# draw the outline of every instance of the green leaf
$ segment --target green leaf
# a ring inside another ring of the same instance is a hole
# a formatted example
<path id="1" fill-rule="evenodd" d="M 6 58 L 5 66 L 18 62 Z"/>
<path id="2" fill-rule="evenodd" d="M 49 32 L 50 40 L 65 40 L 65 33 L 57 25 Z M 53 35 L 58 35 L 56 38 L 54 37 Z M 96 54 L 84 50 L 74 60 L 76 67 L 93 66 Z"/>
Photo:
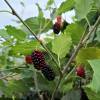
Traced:
<path id="1" fill-rule="evenodd" d="M 63 97 L 61 100 L 80 100 L 81 96 L 80 98 L 80 92 L 82 92 L 78 89 L 76 90 L 72 90 L 70 91 L 64 96 Z"/>
<path id="2" fill-rule="evenodd" d="M 100 0 L 94 0 L 95 3 L 97 8 L 100 10 Z"/>
<path id="3" fill-rule="evenodd" d="M 14 38 L 18 39 L 19 40 L 25 40 L 26 36 L 26 33 L 19 29 L 16 29 L 15 27 L 8 25 L 10 26 L 6 26 L 7 32 L 9 35 L 14 36 Z"/>
<path id="4" fill-rule="evenodd" d="M 5 93 L 6 96 L 10 96 L 10 97 L 15 94 L 16 95 L 21 94 L 19 93 L 24 93 L 29 90 L 29 87 L 25 84 L 26 83 L 21 80 L 18 81 L 14 80 L 10 80 L 9 82 L 8 80 L 7 86 L 4 93 Z"/>
<path id="5" fill-rule="evenodd" d="M 92 68 L 94 73 L 93 72 L 93 77 L 92 81 L 89 86 L 91 89 L 97 93 L 98 92 L 100 92 L 100 59 L 95 59 L 97 60 L 90 60 L 88 61 Z M 94 50 L 94 52 L 95 52 L 95 51 Z"/>
<path id="6" fill-rule="evenodd" d="M 98 48 L 93 47 L 89 47 L 87 48 L 83 48 L 81 49 L 76 57 L 76 62 L 79 63 L 86 63 L 88 59 L 89 60 L 96 59 L 100 59 L 100 49 Z"/>
<path id="7" fill-rule="evenodd" d="M 97 35 L 95 39 L 96 40 L 99 42 L 100 42 L 100 24 L 96 31 L 96 35 Z"/>
<path id="8" fill-rule="evenodd" d="M 70 10 L 74 7 L 74 2 L 75 4 L 74 0 L 67 0 L 63 2 L 58 9 L 56 13 L 57 15 L 61 15 L 61 14 L 66 12 Z"/>
<path id="9" fill-rule="evenodd" d="M 51 21 L 48 19 L 43 18 L 39 17 L 30 17 L 32 18 L 27 18 L 29 19 L 25 20 L 25 23 L 29 24 L 28 25 L 35 34 L 42 33 L 42 32 L 46 32 L 51 29 L 49 28 L 52 28 L 52 21 Z"/>
<path id="10" fill-rule="evenodd" d="M 31 42 L 26 42 L 17 44 L 14 46 L 12 48 L 9 53 L 11 55 L 19 56 L 20 55 L 26 55 L 31 54 L 34 49 L 39 48 L 40 44 L 36 41 L 29 41 Z"/>
<path id="11" fill-rule="evenodd" d="M 26 69 L 22 69 L 21 72 L 21 77 L 24 78 L 32 78 L 34 74 L 33 75 L 33 71 L 28 69 L 29 68 L 24 68 Z M 33 66 L 32 65 L 32 67 L 33 67 Z"/>
<path id="12" fill-rule="evenodd" d="M 42 91 L 49 90 L 47 91 L 51 91 L 51 93 L 52 93 L 55 87 L 56 83 L 56 81 L 49 81 L 42 75 L 40 74 L 42 73 L 37 72 L 37 77 L 38 81 L 37 79 L 38 84 L 38 88 Z M 51 88 L 48 88 L 49 87 Z"/>
<path id="13" fill-rule="evenodd" d="M 68 25 L 65 31 L 67 33 L 71 33 L 72 40 L 74 44 L 78 44 L 79 41 L 84 31 L 84 26 L 80 23 L 77 22 L 69 25 Z"/>
<path id="14" fill-rule="evenodd" d="M 46 7 L 47 10 L 54 2 L 54 0 L 48 0 Z"/>
<path id="15" fill-rule="evenodd" d="M 89 100 L 100 100 L 100 92 L 98 93 L 97 93 L 93 91 L 89 88 L 86 88 L 85 91 L 89 98 Z"/>
<path id="16" fill-rule="evenodd" d="M 9 36 L 6 30 L 2 29 L 0 29 L 0 36 L 4 38 L 7 38 Z"/>
<path id="17" fill-rule="evenodd" d="M 43 17 L 43 13 L 41 8 L 40 7 L 38 3 L 35 5 L 37 5 L 39 14 L 37 15 L 42 18 Z"/>
<path id="18" fill-rule="evenodd" d="M 75 6 L 76 16 L 78 19 L 79 20 L 80 20 L 86 17 L 89 12 L 91 11 L 93 0 L 75 0 Z"/>
<path id="19" fill-rule="evenodd" d="M 5 90 L 6 86 L 4 82 L 2 81 L 4 80 L 0 80 L 0 90 L 3 92 Z"/>
<path id="20" fill-rule="evenodd" d="M 66 55 L 69 51 L 72 44 L 71 36 L 66 34 L 61 34 L 61 35 L 55 38 L 52 42 L 52 52 L 53 52 L 61 58 L 65 57 Z"/>

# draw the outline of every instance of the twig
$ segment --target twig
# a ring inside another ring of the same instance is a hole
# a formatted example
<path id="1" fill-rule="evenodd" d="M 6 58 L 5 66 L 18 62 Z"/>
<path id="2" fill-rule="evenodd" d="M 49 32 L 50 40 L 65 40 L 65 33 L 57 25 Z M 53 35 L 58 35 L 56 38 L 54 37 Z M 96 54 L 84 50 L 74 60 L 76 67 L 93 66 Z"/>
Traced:
<path id="1" fill-rule="evenodd" d="M 0 72 L 8 71 L 21 68 L 28 68 L 26 67 L 19 66 L 18 68 L 18 66 L 14 67 L 14 65 L 12 68 L 6 69 L 0 69 Z"/>
<path id="2" fill-rule="evenodd" d="M 86 28 L 78 44 L 75 50 L 72 54 L 72 55 L 69 59 L 65 67 L 62 72 L 63 75 L 66 73 L 69 66 L 75 57 L 82 46 L 83 45 L 82 42 L 85 36 L 87 28 Z"/>
<path id="3" fill-rule="evenodd" d="M 12 77 L 18 75 L 18 73 L 14 74 L 10 73 L 2 77 L 0 77 L 0 80 L 5 79 L 9 77 Z"/>
<path id="4" fill-rule="evenodd" d="M 54 98 L 58 89 L 62 79 L 62 77 L 60 76 L 57 84 L 52 94 L 51 100 L 54 100 Z"/>
<path id="5" fill-rule="evenodd" d="M 12 13 L 12 12 L 5 10 L 1 10 L 0 12 L 5 13 L 13 14 Z"/>
<path id="6" fill-rule="evenodd" d="M 100 23 L 100 16 L 99 16 L 93 27 L 91 29 L 89 33 L 87 34 L 82 43 L 84 44 L 88 39 L 92 33 L 98 25 L 99 23 L 100 25 L 99 21 Z"/>
<path id="7" fill-rule="evenodd" d="M 90 30 L 91 26 L 89 21 L 87 17 L 85 17 L 86 20 Z"/>
<path id="8" fill-rule="evenodd" d="M 41 42 L 43 41 L 40 41 L 36 35 L 31 29 L 22 19 L 13 8 L 7 0 L 4 0 L 9 7 L 11 8 L 13 15 L 15 15 L 23 24 L 24 25 L 25 25 L 28 30 L 32 33 L 35 38 L 41 45 L 48 53 L 50 57 L 52 57 L 53 60 L 57 66 L 59 71 L 60 75 L 62 75 L 62 74 L 59 67 L 58 66 L 59 66 L 58 63 L 55 58 L 52 54 L 50 50 Z"/>
<path id="9" fill-rule="evenodd" d="M 40 99 L 41 100 L 43 100 L 43 98 L 40 94 L 38 86 L 37 74 L 34 68 L 34 80 L 35 86 L 38 96 Z"/>

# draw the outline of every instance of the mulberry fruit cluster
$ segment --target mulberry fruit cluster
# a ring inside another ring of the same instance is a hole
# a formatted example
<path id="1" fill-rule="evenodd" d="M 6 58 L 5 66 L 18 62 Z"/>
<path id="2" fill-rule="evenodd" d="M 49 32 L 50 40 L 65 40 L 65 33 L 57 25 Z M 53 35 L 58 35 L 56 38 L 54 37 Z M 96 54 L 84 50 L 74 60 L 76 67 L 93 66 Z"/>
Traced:
<path id="1" fill-rule="evenodd" d="M 30 58 L 32 62 L 33 65 L 34 63 L 34 68 L 38 70 L 42 70 L 41 71 L 45 78 L 49 80 L 49 81 L 54 80 L 55 76 L 55 74 L 53 70 L 50 66 L 46 64 L 45 59 L 43 52 L 39 51 L 40 50 L 36 50 L 32 52 L 34 53 L 31 54 L 31 58 Z M 27 62 L 27 61 L 26 60 L 26 62 Z"/>
<path id="2" fill-rule="evenodd" d="M 34 65 L 35 68 L 39 70 L 40 70 L 46 65 L 44 56 L 42 52 L 40 51 L 34 51 L 31 56 L 32 57 L 32 61 Z"/>
<path id="3" fill-rule="evenodd" d="M 41 70 L 44 76 L 49 80 L 54 80 L 55 76 L 55 74 L 51 68 L 49 67 L 51 66 L 45 65 Z"/>

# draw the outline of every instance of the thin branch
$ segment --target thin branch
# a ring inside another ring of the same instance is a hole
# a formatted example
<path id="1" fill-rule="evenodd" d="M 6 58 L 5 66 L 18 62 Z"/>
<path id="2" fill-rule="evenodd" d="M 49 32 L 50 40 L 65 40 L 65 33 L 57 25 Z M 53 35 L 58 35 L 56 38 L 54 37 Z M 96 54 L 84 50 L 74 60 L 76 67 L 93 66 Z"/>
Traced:
<path id="1" fill-rule="evenodd" d="M 5 13 L 13 14 L 12 13 L 12 12 L 5 10 L 1 10 L 0 12 Z"/>
<path id="2" fill-rule="evenodd" d="M 78 44 L 75 50 L 72 54 L 72 55 L 69 59 L 65 67 L 62 72 L 63 75 L 66 73 L 69 66 L 75 57 L 82 46 L 83 45 L 82 42 L 85 36 L 87 28 L 86 28 Z"/>
<path id="3" fill-rule="evenodd" d="M 86 20 L 90 30 L 91 26 L 89 21 L 87 17 L 85 17 Z"/>
<path id="4" fill-rule="evenodd" d="M 58 63 L 55 58 L 52 54 L 50 50 L 41 42 L 43 41 L 40 41 L 38 37 L 36 35 L 31 29 L 22 19 L 13 8 L 9 3 L 7 0 L 4 0 L 9 7 L 11 8 L 13 15 L 15 15 L 23 24 L 23 25 L 27 26 L 26 27 L 30 32 L 31 33 L 32 33 L 35 38 L 41 45 L 48 53 L 50 57 L 52 57 L 53 60 L 57 66 L 59 71 L 60 75 L 62 75 L 62 74 L 59 67 L 58 66 L 59 66 Z"/>
<path id="5" fill-rule="evenodd" d="M 26 67 L 19 66 L 18 68 L 18 66 L 14 67 L 14 65 L 12 68 L 6 69 L 0 69 L 0 72 L 8 71 L 21 68 L 28 68 Z"/>
<path id="6" fill-rule="evenodd" d="M 99 21 L 100 23 L 100 15 L 94 25 L 86 36 L 83 41 L 83 44 L 86 42 L 92 33 L 98 25 L 99 23 L 100 25 Z"/>
<path id="7" fill-rule="evenodd" d="M 40 94 L 38 86 L 37 74 L 34 68 L 34 80 L 35 86 L 38 96 L 40 99 L 41 100 L 43 100 L 43 98 Z"/>
<path id="8" fill-rule="evenodd" d="M 12 77 L 18 75 L 18 73 L 13 74 L 11 73 L 8 74 L 2 77 L 0 77 L 0 80 L 5 79 L 9 77 Z"/>
<path id="9" fill-rule="evenodd" d="M 52 94 L 51 100 L 54 100 L 54 98 L 58 89 L 62 79 L 62 77 L 59 77 L 58 83 L 57 84 Z"/>

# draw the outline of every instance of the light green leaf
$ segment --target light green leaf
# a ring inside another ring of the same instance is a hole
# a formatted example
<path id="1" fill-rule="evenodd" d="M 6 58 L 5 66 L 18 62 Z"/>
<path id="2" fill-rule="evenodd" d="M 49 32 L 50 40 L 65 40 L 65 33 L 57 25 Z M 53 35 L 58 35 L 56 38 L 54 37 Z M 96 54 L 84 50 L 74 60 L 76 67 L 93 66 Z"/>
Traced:
<path id="1" fill-rule="evenodd" d="M 0 36 L 4 38 L 7 38 L 9 36 L 6 30 L 2 29 L 0 29 Z"/>
<path id="2" fill-rule="evenodd" d="M 38 15 L 39 17 L 43 17 L 43 13 L 41 8 L 40 7 L 38 3 L 35 5 L 37 5 L 39 14 Z"/>
<path id="3" fill-rule="evenodd" d="M 7 32 L 9 35 L 14 36 L 14 38 L 18 39 L 19 40 L 24 40 L 26 37 L 26 33 L 21 30 L 9 25 L 10 26 L 6 26 Z"/>
<path id="4" fill-rule="evenodd" d="M 81 49 L 76 57 L 76 62 L 79 63 L 86 63 L 87 61 L 87 60 L 100 59 L 100 49 L 98 48 L 93 47 L 89 47 L 87 48 L 83 48 Z"/>
<path id="5" fill-rule="evenodd" d="M 47 10 L 54 2 L 54 0 L 48 0 L 46 7 Z"/>
<path id="6" fill-rule="evenodd" d="M 70 10 L 74 7 L 74 0 L 67 0 L 63 2 L 58 9 L 56 13 L 57 15 L 61 15 L 61 14 L 66 12 Z"/>
<path id="7" fill-rule="evenodd" d="M 100 92 L 100 59 L 95 59 L 97 60 L 90 60 L 88 61 L 92 68 L 94 73 L 93 72 L 93 77 L 92 81 L 89 86 L 90 88 L 96 92 Z M 95 52 L 95 51 L 94 50 L 94 52 Z"/>
<path id="8" fill-rule="evenodd" d="M 89 12 L 91 11 L 93 0 L 75 0 L 75 6 L 76 16 L 78 19 L 79 20 L 80 20 L 86 17 Z"/>
<path id="9" fill-rule="evenodd" d="M 29 24 L 28 25 L 35 34 L 42 33 L 42 32 L 46 32 L 51 29 L 49 28 L 52 28 L 52 21 L 51 21 L 48 19 L 43 18 L 39 17 L 30 17 L 32 18 L 27 18 L 29 19 L 25 20 L 25 23 Z"/>
<path id="10" fill-rule="evenodd" d="M 34 49 L 39 48 L 40 44 L 36 41 L 29 41 L 31 42 L 26 42 L 17 44 L 14 46 L 12 48 L 9 53 L 11 55 L 16 55 L 17 56 L 22 55 L 26 55 L 31 54 Z"/>
<path id="11" fill-rule="evenodd" d="M 100 42 L 100 24 L 96 31 L 96 35 L 97 35 L 95 39 L 96 40 L 99 42 Z"/>
<path id="12" fill-rule="evenodd" d="M 52 42 L 52 51 L 61 58 L 65 57 L 66 55 L 69 51 L 72 44 L 71 36 L 66 34 L 61 34 L 61 35 L 55 38 Z"/>

